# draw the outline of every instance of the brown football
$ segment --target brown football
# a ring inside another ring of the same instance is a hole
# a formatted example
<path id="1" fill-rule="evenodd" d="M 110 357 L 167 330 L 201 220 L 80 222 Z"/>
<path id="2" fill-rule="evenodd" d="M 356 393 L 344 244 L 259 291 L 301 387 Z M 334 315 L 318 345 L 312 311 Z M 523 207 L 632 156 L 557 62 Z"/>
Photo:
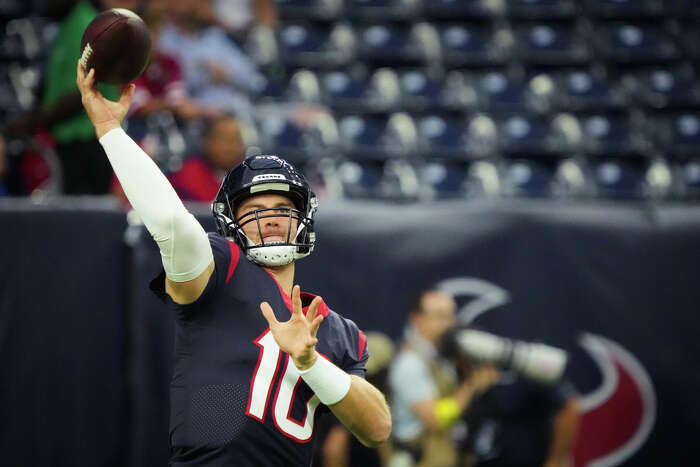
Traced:
<path id="1" fill-rule="evenodd" d="M 108 84 L 121 85 L 131 82 L 142 73 L 148 62 L 151 49 L 151 37 L 148 27 L 138 15 L 127 9 L 115 8 L 104 11 L 96 16 L 88 26 L 85 31 L 82 38 L 80 59 L 86 72 L 91 68 L 95 68 L 95 81 Z"/>

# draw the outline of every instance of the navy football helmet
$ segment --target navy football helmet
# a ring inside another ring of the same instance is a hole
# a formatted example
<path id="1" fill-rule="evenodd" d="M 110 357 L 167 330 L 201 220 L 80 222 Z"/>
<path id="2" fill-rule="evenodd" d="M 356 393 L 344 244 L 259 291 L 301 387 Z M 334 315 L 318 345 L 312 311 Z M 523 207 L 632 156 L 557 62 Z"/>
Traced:
<path id="1" fill-rule="evenodd" d="M 303 175 L 288 162 L 274 155 L 258 155 L 249 157 L 228 172 L 223 181 L 212 206 L 213 214 L 220 234 L 234 241 L 251 261 L 266 266 L 281 266 L 312 253 L 315 243 L 314 218 L 318 205 L 317 199 Z M 259 194 L 278 194 L 289 198 L 297 209 L 285 208 L 289 213 L 280 213 L 281 208 L 259 209 L 236 219 L 236 211 L 243 201 Z M 289 216 L 289 226 L 286 241 L 267 243 L 262 239 L 260 220 L 267 217 Z M 242 227 L 251 222 L 256 222 L 261 241 L 254 243 L 244 232 Z M 292 220 L 297 220 L 297 231 L 292 233 Z"/>

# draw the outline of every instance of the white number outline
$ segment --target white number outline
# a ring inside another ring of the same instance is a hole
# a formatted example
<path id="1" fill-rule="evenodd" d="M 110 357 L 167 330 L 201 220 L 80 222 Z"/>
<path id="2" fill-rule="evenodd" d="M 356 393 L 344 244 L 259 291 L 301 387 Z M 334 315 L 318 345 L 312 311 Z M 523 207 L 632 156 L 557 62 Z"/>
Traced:
<path id="1" fill-rule="evenodd" d="M 289 364 L 289 356 L 283 353 L 275 341 L 269 328 L 253 341 L 260 349 L 257 363 L 251 379 L 248 402 L 246 408 L 246 415 L 264 423 L 274 381 L 283 360 L 284 364 L 281 377 L 278 383 L 273 402 L 272 414 L 275 425 L 282 434 L 298 442 L 305 443 L 312 439 L 314 428 L 315 411 L 320 403 L 318 398 L 314 393 L 306 402 L 306 412 L 301 421 L 290 416 L 297 389 L 301 381 L 301 377 L 295 366 Z"/>

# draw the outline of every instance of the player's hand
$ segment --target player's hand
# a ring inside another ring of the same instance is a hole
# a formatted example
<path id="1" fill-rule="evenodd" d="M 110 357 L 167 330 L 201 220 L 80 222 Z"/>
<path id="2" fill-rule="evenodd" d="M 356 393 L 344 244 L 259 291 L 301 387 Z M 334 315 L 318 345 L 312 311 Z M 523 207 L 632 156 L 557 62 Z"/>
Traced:
<path id="1" fill-rule="evenodd" d="M 298 369 L 304 370 L 310 367 L 319 358 L 314 347 L 318 341 L 316 334 L 324 317 L 317 312 L 322 299 L 318 295 L 311 303 L 305 316 L 302 310 L 302 305 L 300 295 L 300 286 L 294 285 L 292 293 L 292 316 L 287 322 L 281 322 L 277 320 L 271 307 L 268 302 L 261 302 L 260 307 L 263 315 L 267 321 L 274 338 L 281 350 L 289 354 Z"/>
<path id="2" fill-rule="evenodd" d="M 114 102 L 105 98 L 97 88 L 95 84 L 94 73 L 94 69 L 91 69 L 86 75 L 82 64 L 78 61 L 76 81 L 82 98 L 82 103 L 87 112 L 88 116 L 94 127 L 98 138 L 100 138 L 111 129 L 118 128 L 125 117 L 132 102 L 135 89 L 135 84 L 129 84 L 122 89 L 120 98 L 118 102 Z"/>

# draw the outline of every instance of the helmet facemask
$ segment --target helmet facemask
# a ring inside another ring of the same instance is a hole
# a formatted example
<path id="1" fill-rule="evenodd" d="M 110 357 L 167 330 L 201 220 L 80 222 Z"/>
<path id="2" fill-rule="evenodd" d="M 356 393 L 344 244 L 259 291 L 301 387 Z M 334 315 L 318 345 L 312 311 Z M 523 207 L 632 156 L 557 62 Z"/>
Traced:
<path id="1" fill-rule="evenodd" d="M 289 264 L 299 258 L 306 256 L 313 247 L 313 242 L 308 242 L 308 227 L 312 221 L 297 209 L 287 207 L 283 208 L 274 208 L 258 209 L 245 214 L 235 221 L 235 229 L 241 243 L 247 244 L 246 254 L 251 261 L 267 266 L 281 266 Z M 280 233 L 284 240 L 271 242 L 266 242 L 263 236 L 263 229 L 260 221 L 264 224 L 266 218 L 280 218 L 287 217 L 287 231 Z M 259 240 L 258 244 L 246 234 L 243 227 L 255 222 Z M 295 220 L 297 225 L 293 231 Z M 286 214 L 280 212 L 286 210 Z"/>

